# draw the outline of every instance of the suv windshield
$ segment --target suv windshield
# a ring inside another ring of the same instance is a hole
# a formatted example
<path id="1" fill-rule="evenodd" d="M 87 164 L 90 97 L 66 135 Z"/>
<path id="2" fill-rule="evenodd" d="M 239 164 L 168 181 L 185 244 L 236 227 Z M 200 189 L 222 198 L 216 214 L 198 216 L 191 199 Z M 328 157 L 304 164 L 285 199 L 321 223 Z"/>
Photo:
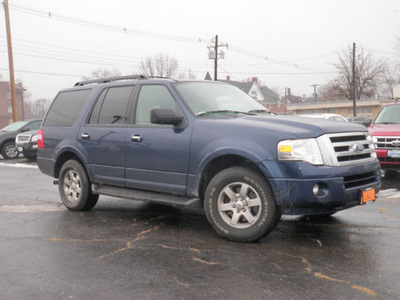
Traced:
<path id="1" fill-rule="evenodd" d="M 374 123 L 375 124 L 400 124 L 400 105 L 389 105 L 385 107 L 384 107 L 379 114 L 376 119 Z"/>
<path id="2" fill-rule="evenodd" d="M 235 114 L 242 113 L 249 114 L 270 113 L 265 107 L 236 87 L 227 84 L 211 82 L 187 82 L 176 84 L 176 88 L 188 106 L 196 116 L 202 116 L 212 114 Z"/>
<path id="3" fill-rule="evenodd" d="M 14 123 L 13 123 L 1 129 L 0 131 L 4 131 L 9 132 L 16 131 L 18 130 L 27 124 L 29 122 L 23 121 L 19 121 Z"/>

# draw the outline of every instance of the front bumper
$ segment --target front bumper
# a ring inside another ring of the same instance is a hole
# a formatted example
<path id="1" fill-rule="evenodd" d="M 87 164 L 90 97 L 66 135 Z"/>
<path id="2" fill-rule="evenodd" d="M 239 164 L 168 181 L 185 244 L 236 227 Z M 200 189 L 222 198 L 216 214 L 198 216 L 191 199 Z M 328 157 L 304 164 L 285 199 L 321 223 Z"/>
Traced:
<path id="1" fill-rule="evenodd" d="M 379 192 L 381 184 L 381 178 L 379 162 L 376 161 L 361 165 L 356 165 L 344 167 L 320 167 L 301 162 L 288 162 L 279 162 L 280 166 L 287 170 L 286 175 L 280 172 L 280 176 L 274 176 L 272 173 L 267 176 L 275 198 L 276 203 L 281 207 L 283 214 L 295 215 L 318 214 L 327 214 L 359 205 L 362 191 L 371 188 L 375 188 L 375 193 Z M 320 188 L 320 192 L 316 194 L 312 190 L 317 183 Z M 281 177 L 290 174 L 293 176 Z"/>

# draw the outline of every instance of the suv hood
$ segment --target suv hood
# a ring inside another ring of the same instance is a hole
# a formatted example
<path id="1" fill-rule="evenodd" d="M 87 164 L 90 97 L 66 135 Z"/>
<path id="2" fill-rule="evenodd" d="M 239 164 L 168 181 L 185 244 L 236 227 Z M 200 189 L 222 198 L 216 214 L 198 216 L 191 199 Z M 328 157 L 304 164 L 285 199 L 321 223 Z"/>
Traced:
<path id="1" fill-rule="evenodd" d="M 373 136 L 400 136 L 400 124 L 373 124 L 368 127 L 369 134 Z"/>
<path id="2" fill-rule="evenodd" d="M 362 125 L 354 123 L 346 122 L 333 121 L 322 119 L 300 117 L 289 115 L 284 116 L 280 115 L 272 115 L 264 116 L 258 115 L 256 116 L 218 116 L 207 118 L 199 118 L 198 121 L 213 122 L 225 122 L 228 127 L 227 130 L 232 129 L 232 130 L 263 131 L 268 130 L 269 134 L 273 132 L 278 135 L 280 133 L 287 138 L 311 138 L 319 136 L 326 133 L 353 132 L 366 132 L 366 127 Z"/>

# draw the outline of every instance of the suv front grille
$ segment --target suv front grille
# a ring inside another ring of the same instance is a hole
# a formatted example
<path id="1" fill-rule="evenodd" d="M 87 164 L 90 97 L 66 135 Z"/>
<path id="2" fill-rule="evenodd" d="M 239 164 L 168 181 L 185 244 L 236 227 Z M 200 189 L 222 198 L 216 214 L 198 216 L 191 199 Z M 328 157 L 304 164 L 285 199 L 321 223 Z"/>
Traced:
<path id="1" fill-rule="evenodd" d="M 17 136 L 17 142 L 22 142 L 29 141 L 30 136 Z"/>
<path id="2" fill-rule="evenodd" d="M 400 137 L 390 136 L 375 136 L 374 139 L 375 148 L 377 149 L 394 150 L 400 150 Z"/>
<path id="3" fill-rule="evenodd" d="M 367 139 L 368 134 L 365 132 L 352 132 L 348 133 L 344 133 L 326 134 L 318 138 L 317 139 L 326 165 L 335 166 L 342 166 L 356 164 L 360 164 L 371 161 L 377 161 L 376 154 L 373 143 L 370 139 Z"/>

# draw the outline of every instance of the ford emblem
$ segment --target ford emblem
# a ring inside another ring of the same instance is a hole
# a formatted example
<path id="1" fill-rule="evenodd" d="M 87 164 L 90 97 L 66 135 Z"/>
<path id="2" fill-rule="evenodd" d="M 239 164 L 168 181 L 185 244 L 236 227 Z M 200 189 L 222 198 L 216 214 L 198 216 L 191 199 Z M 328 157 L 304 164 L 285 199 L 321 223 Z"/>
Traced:
<path id="1" fill-rule="evenodd" d="M 400 146 L 400 140 L 396 140 L 391 142 L 392 145 L 397 147 Z"/>
<path id="2" fill-rule="evenodd" d="M 356 152 L 360 152 L 364 151 L 365 147 L 363 144 L 355 144 L 351 147 L 351 151 L 352 150 Z"/>

